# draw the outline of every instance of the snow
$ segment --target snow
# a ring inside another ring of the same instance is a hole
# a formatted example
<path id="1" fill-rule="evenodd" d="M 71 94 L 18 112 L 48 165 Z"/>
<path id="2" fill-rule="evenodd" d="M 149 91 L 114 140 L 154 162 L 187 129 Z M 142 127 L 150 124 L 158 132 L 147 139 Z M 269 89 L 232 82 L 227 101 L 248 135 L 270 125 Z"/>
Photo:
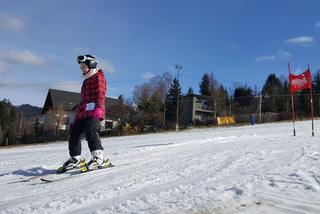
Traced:
<path id="1" fill-rule="evenodd" d="M 51 144 L 8 148 L 0 148 L 0 214 L 9 213 L 78 213 L 149 213 L 192 213 L 196 214 L 225 213 L 320 213 L 320 133 L 317 129 L 320 125 L 320 120 L 315 120 L 315 137 L 311 137 L 311 121 L 296 122 L 297 137 L 292 137 L 292 123 L 277 123 L 249 126 L 195 129 L 191 129 L 179 132 L 173 132 L 121 137 L 112 137 L 102 139 L 106 154 L 117 167 L 81 174 L 73 172 L 61 175 L 52 175 L 55 169 L 61 165 L 68 157 L 67 142 Z M 35 175 L 42 175 L 47 178 L 58 179 L 56 182 L 48 183 L 43 182 Z M 83 157 L 90 158 L 86 142 L 83 142 Z"/>

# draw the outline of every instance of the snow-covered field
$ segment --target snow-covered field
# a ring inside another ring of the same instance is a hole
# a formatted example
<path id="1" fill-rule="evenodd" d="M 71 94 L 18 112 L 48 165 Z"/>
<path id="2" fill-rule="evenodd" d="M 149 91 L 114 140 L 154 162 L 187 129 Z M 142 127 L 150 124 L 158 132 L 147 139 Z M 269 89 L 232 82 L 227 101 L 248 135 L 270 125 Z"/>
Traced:
<path id="1" fill-rule="evenodd" d="M 117 167 L 81 174 L 73 172 L 61 175 L 48 175 L 68 158 L 67 142 L 52 144 L 0 149 L 0 213 L 40 213 L 146 213 L 192 213 L 196 214 L 219 213 L 320 213 L 320 121 L 315 121 L 315 137 L 311 137 L 311 121 L 296 123 L 297 137 L 292 137 L 292 123 L 280 123 L 249 126 L 222 128 L 192 129 L 176 133 L 175 132 L 122 137 L 104 138 L 103 143 L 106 154 Z M 42 175 L 51 178 L 62 179 L 51 183 L 44 182 L 34 175 Z M 89 159 L 89 152 L 85 141 L 83 144 L 83 156 Z"/>

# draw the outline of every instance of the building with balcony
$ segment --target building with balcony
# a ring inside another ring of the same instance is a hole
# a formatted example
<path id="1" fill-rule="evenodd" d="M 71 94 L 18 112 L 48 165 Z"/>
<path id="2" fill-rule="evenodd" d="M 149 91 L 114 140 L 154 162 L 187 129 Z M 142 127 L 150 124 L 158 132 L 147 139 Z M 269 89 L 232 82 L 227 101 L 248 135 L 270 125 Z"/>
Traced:
<path id="1" fill-rule="evenodd" d="M 188 126 L 205 125 L 214 124 L 215 122 L 215 113 L 214 109 L 212 105 L 210 105 L 210 100 L 207 99 L 209 98 L 201 95 L 191 94 L 190 95 L 186 95 L 182 97 L 183 112 L 182 113 L 180 122 L 182 126 Z"/>

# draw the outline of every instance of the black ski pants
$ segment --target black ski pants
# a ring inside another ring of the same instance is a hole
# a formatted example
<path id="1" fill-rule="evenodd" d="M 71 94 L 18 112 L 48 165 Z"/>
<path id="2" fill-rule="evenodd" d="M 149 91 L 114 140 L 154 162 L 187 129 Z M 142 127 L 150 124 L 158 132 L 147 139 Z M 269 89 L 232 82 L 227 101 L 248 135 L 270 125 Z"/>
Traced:
<path id="1" fill-rule="evenodd" d="M 99 136 L 100 120 L 95 118 L 87 118 L 85 119 L 77 119 L 75 123 L 70 126 L 69 148 L 69 153 L 71 157 L 79 155 L 81 155 L 81 137 L 84 132 L 85 134 L 86 140 L 88 141 L 88 145 L 91 152 L 95 150 L 103 150 Z"/>

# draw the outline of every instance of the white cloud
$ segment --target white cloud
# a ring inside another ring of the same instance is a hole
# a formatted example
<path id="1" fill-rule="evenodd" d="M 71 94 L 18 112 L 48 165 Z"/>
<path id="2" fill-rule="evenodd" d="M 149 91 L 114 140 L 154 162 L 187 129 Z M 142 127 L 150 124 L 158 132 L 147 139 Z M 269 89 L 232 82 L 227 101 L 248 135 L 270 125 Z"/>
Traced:
<path id="1" fill-rule="evenodd" d="M 291 55 L 289 52 L 282 50 L 278 50 L 277 54 L 272 55 L 268 55 L 260 56 L 256 57 L 256 62 L 271 61 L 279 59 L 284 59 L 284 60 L 288 59 Z"/>
<path id="2" fill-rule="evenodd" d="M 41 66 L 45 64 L 45 59 L 32 53 L 31 51 L 27 50 L 10 50 L 0 49 L 0 73 L 2 70 L 2 72 L 8 69 L 11 65 L 18 64 L 24 64 L 36 66 Z"/>
<path id="3" fill-rule="evenodd" d="M 43 91 L 48 91 L 49 88 L 67 91 L 80 93 L 82 84 L 81 82 L 71 81 L 67 81 L 51 83 L 41 82 L 43 83 L 37 83 L 33 82 L 29 83 L 18 82 L 15 80 L 0 80 L 0 89 L 15 90 L 24 90 Z"/>
<path id="4" fill-rule="evenodd" d="M 111 61 L 102 59 L 97 59 L 98 63 L 98 67 L 102 69 L 102 70 L 106 72 L 113 73 L 115 72 L 115 69 Z"/>
<path id="5" fill-rule="evenodd" d="M 314 25 L 319 28 L 320 28 L 320 22 L 318 22 Z"/>
<path id="6" fill-rule="evenodd" d="M 19 63 L 33 65 L 40 66 L 38 65 L 43 65 L 45 62 L 45 60 L 39 56 L 36 55 L 32 53 L 28 50 L 10 50 L 5 53 L 1 54 L 5 57 L 4 58 L 14 63 Z"/>
<path id="7" fill-rule="evenodd" d="M 272 55 L 268 56 L 262 56 L 256 57 L 256 61 L 258 62 L 267 61 L 272 61 L 276 59 L 276 57 Z"/>
<path id="8" fill-rule="evenodd" d="M 28 83 L 24 83 L 18 82 L 15 80 L 0 80 L 0 87 L 1 89 L 14 90 L 27 90 L 31 89 L 36 91 L 43 90 L 48 90 L 46 89 L 51 87 L 47 84 Z"/>
<path id="9" fill-rule="evenodd" d="M 3 73 L 10 69 L 10 67 L 16 64 L 22 64 L 36 66 L 41 66 L 45 64 L 45 59 L 32 53 L 28 50 L 10 50 L 0 49 L 0 73 Z"/>
<path id="10" fill-rule="evenodd" d="M 278 50 L 278 54 L 279 58 L 286 59 L 288 59 L 291 55 L 289 52 L 281 50 Z"/>
<path id="11" fill-rule="evenodd" d="M 80 93 L 81 89 L 82 83 L 74 81 L 65 81 L 63 82 L 59 82 L 52 84 L 53 85 L 49 87 L 52 88 L 54 88 L 55 89 L 67 91 Z"/>
<path id="12" fill-rule="evenodd" d="M 4 13 L 0 12 L 0 29 L 3 29 L 7 31 L 14 32 L 19 32 L 25 29 L 26 25 L 25 21 L 24 20 L 20 18 L 15 15 L 7 13 Z"/>
<path id="13" fill-rule="evenodd" d="M 294 44 L 301 45 L 305 46 L 310 45 L 314 42 L 314 38 L 309 36 L 302 36 L 300 37 L 292 38 L 285 41 L 288 43 Z"/>
<path id="14" fill-rule="evenodd" d="M 151 78 L 155 76 L 156 75 L 150 72 L 144 72 L 142 76 L 144 80 L 145 78 L 146 80 Z"/>

